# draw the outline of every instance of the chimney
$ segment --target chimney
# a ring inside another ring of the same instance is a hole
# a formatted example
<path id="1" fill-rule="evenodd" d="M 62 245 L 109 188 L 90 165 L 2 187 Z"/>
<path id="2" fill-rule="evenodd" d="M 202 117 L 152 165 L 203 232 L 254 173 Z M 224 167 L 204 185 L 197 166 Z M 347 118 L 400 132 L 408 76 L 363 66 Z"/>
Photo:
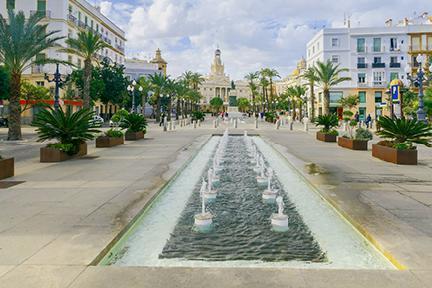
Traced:
<path id="1" fill-rule="evenodd" d="M 388 27 L 392 27 L 393 23 L 393 21 L 391 18 L 386 21 L 385 22 L 385 26 Z"/>

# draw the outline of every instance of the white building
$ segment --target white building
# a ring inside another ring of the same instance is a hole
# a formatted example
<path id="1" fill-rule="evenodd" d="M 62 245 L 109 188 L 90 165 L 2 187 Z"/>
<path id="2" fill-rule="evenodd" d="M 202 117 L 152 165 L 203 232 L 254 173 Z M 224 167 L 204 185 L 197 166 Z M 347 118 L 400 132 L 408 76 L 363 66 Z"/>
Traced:
<path id="1" fill-rule="evenodd" d="M 224 106 L 229 106 L 229 101 L 230 91 L 232 88 L 232 82 L 229 76 L 225 74 L 224 65 L 221 58 L 221 50 L 217 49 L 214 56 L 213 62 L 211 65 L 211 69 L 210 74 L 205 77 L 205 82 L 199 87 L 199 91 L 203 97 L 201 100 L 201 105 L 207 106 L 212 98 L 217 97 L 222 98 L 224 102 Z M 235 86 L 236 98 L 244 98 L 251 99 L 251 92 L 246 81 L 237 80 L 233 82 Z"/>
<path id="2" fill-rule="evenodd" d="M 146 60 L 142 60 L 134 58 L 132 59 L 126 59 L 125 64 L 125 73 L 126 77 L 130 80 L 137 80 L 142 77 L 148 77 L 149 75 L 153 75 L 157 73 L 163 73 L 163 71 L 161 71 L 156 63 L 152 63 Z"/>
<path id="3" fill-rule="evenodd" d="M 307 44 L 307 66 L 311 67 L 318 61 L 325 61 L 329 60 L 343 68 L 348 68 L 349 72 L 340 75 L 347 76 L 352 79 L 332 88 L 330 95 L 330 110 L 341 115 L 342 109 L 337 102 L 341 97 L 358 94 L 360 102 L 358 109 L 362 120 L 369 114 L 373 117 L 389 111 L 383 111 L 383 103 L 387 101 L 387 93 L 390 81 L 396 79 L 405 80 L 405 65 L 412 62 L 413 51 L 412 34 L 432 33 L 432 24 L 426 16 L 421 25 L 416 21 L 405 19 L 393 27 L 391 19 L 386 22 L 386 26 L 363 28 L 326 28 L 317 33 Z M 316 89 L 317 113 L 322 114 L 322 91 Z M 425 34 L 424 38 L 428 39 Z"/>
<path id="4" fill-rule="evenodd" d="M 91 30 L 99 35 L 110 46 L 99 53 L 99 58 L 109 57 L 112 61 L 123 64 L 125 60 L 125 32 L 117 26 L 101 13 L 99 8 L 95 7 L 84 0 L 57 0 L 53 1 L 45 0 L 2 0 L 0 6 L 0 13 L 7 16 L 7 9 L 10 8 L 16 11 L 23 11 L 27 18 L 33 14 L 38 13 L 44 16 L 43 23 L 48 23 L 47 31 L 60 31 L 54 36 L 66 37 L 58 42 L 59 44 L 66 48 L 65 40 L 69 37 L 76 37 L 79 31 Z M 27 70 L 25 73 L 27 75 L 39 85 L 45 85 L 43 78 L 43 73 L 52 73 L 56 70 L 54 65 L 39 65 Z M 83 66 L 83 60 L 74 55 L 69 55 L 65 53 L 59 52 L 57 48 L 51 48 L 36 57 L 46 57 L 68 61 L 75 64 L 79 67 Z M 63 67 L 61 69 L 61 73 L 71 72 L 70 68 Z"/>

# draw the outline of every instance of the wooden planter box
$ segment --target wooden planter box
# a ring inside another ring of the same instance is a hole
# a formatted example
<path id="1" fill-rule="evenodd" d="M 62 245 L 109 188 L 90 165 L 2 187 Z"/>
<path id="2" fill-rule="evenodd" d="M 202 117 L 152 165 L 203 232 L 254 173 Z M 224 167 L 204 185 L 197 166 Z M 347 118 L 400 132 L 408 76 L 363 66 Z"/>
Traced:
<path id="1" fill-rule="evenodd" d="M 376 144 L 372 144 L 372 156 L 380 159 L 387 162 L 404 165 L 417 165 L 418 155 L 418 150 L 398 150 L 394 148 Z"/>
<path id="2" fill-rule="evenodd" d="M 82 156 L 87 155 L 87 145 L 86 143 L 82 143 L 79 148 L 80 148 L 77 154 L 73 155 L 69 155 L 66 153 L 57 149 L 49 147 L 44 147 L 40 148 L 40 162 L 44 163 L 55 162 L 60 162 L 68 160 L 74 158 Z"/>
<path id="3" fill-rule="evenodd" d="M 343 137 L 338 137 L 337 141 L 339 146 L 349 149 L 354 150 L 358 150 L 367 151 L 368 149 L 368 141 L 366 140 L 359 140 L 351 139 Z"/>
<path id="4" fill-rule="evenodd" d="M 96 138 L 96 148 L 102 148 L 111 147 L 124 144 L 124 137 L 115 137 L 101 136 Z"/>
<path id="5" fill-rule="evenodd" d="M 6 159 L 0 159 L 0 180 L 14 176 L 14 158 L 8 158 Z"/>
<path id="6" fill-rule="evenodd" d="M 335 135 L 326 134 L 321 132 L 317 132 L 316 135 L 316 139 L 320 141 L 327 142 L 336 142 L 336 140 L 337 136 Z"/>
<path id="7" fill-rule="evenodd" d="M 133 141 L 137 140 L 144 139 L 144 132 L 142 131 L 138 132 L 126 132 L 125 135 L 125 139 L 128 141 Z"/>

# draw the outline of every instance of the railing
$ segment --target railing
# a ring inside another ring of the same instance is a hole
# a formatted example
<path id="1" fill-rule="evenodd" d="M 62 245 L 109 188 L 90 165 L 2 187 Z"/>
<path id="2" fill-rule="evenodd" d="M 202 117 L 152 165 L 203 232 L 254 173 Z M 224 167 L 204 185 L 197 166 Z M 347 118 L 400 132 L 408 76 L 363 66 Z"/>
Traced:
<path id="1" fill-rule="evenodd" d="M 126 48 L 118 44 L 116 44 L 115 47 L 119 50 L 123 52 L 124 52 L 125 49 Z"/>
<path id="2" fill-rule="evenodd" d="M 385 63 L 372 63 L 372 68 L 385 68 Z"/>
<path id="3" fill-rule="evenodd" d="M 49 10 L 31 10 L 30 13 L 31 16 L 36 15 L 46 18 L 51 18 L 51 11 Z"/>
<path id="4" fill-rule="evenodd" d="M 372 83 L 373 87 L 385 87 L 387 86 L 387 82 L 385 81 L 375 81 L 373 82 Z"/>
<path id="5" fill-rule="evenodd" d="M 369 67 L 368 66 L 368 64 L 366 63 L 357 63 L 357 68 L 362 69 Z"/>
<path id="6" fill-rule="evenodd" d="M 74 16 L 72 14 L 68 14 L 68 20 L 76 24 L 77 24 L 78 19 Z"/>
<path id="7" fill-rule="evenodd" d="M 390 64 L 390 68 L 400 68 L 401 67 L 401 63 L 391 62 Z"/>

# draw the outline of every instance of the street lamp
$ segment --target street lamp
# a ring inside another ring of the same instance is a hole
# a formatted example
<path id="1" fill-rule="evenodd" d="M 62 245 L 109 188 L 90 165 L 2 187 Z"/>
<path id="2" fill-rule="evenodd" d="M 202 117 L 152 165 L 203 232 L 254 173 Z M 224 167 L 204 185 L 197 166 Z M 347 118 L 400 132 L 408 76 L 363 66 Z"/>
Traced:
<path id="1" fill-rule="evenodd" d="M 134 92 L 137 85 L 137 83 L 134 79 L 129 86 L 128 84 L 127 90 L 131 93 L 132 101 L 132 112 L 135 113 L 136 113 L 135 99 L 135 95 Z M 138 87 L 138 91 L 142 92 L 143 91 L 143 87 L 139 86 Z"/>
<path id="2" fill-rule="evenodd" d="M 430 77 L 426 77 L 425 73 L 424 73 L 422 65 L 427 61 L 427 56 L 420 54 L 416 57 L 416 60 L 419 64 L 419 68 L 416 75 L 411 75 L 412 66 L 408 63 L 405 68 L 405 71 L 407 75 L 407 79 L 413 83 L 419 89 L 418 93 L 418 97 L 419 101 L 417 113 L 417 120 L 425 123 L 427 122 L 426 115 L 424 108 L 424 102 L 423 100 L 424 96 L 423 85 L 424 81 L 428 82 L 432 80 Z M 429 65 L 429 72 L 432 72 L 432 65 Z"/>
<path id="3" fill-rule="evenodd" d="M 59 109 L 59 92 L 60 84 L 64 83 L 68 81 L 69 75 L 66 76 L 66 79 L 62 79 L 62 76 L 59 71 L 59 63 L 56 63 L 56 71 L 53 75 L 53 77 L 51 80 L 46 72 L 44 78 L 46 81 L 55 83 L 55 88 L 54 103 L 54 107 L 56 111 Z"/>

